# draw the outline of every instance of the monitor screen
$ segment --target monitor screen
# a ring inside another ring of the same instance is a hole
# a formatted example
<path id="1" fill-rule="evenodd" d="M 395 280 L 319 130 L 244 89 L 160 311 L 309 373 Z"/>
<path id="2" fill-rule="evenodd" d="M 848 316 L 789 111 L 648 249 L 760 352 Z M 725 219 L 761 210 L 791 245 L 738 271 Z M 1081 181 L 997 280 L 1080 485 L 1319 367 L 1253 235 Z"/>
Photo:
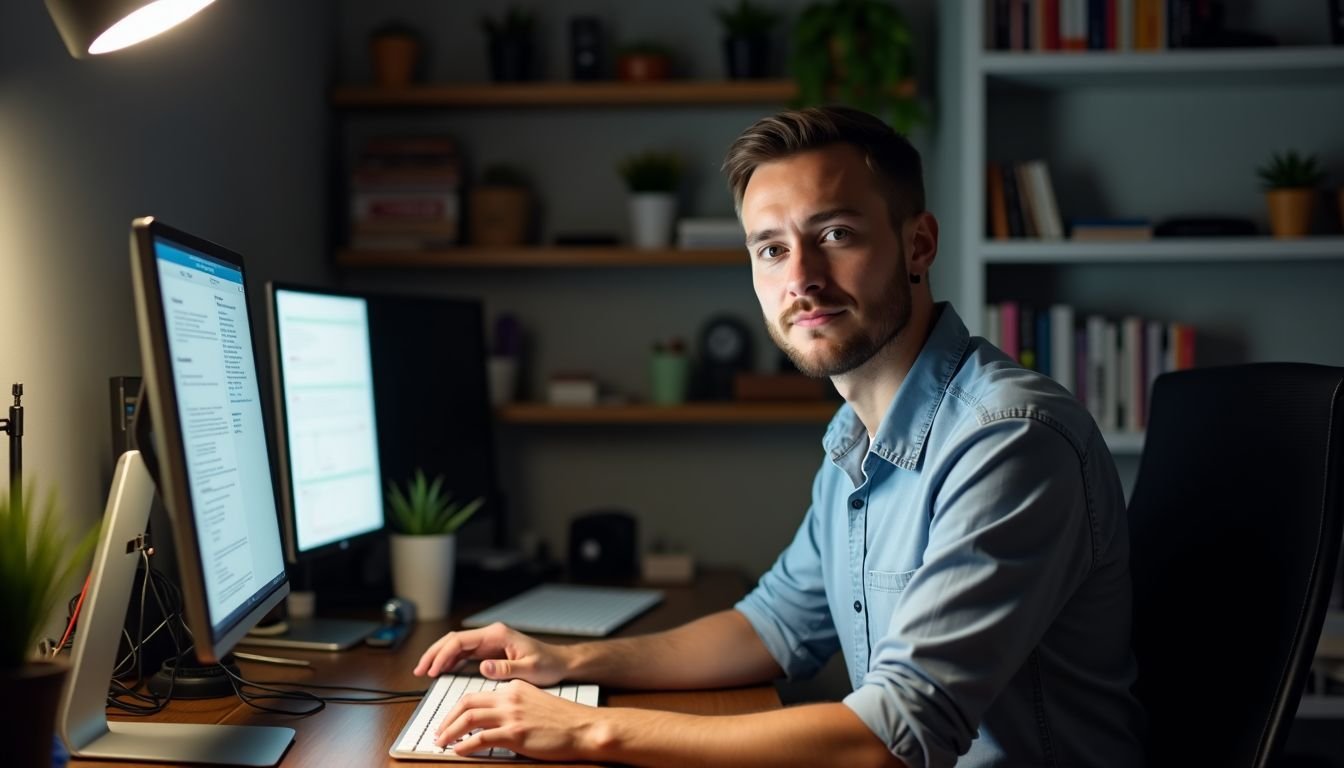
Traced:
<path id="1" fill-rule="evenodd" d="M 384 523 L 368 302 L 363 296 L 309 288 L 271 285 L 270 317 L 282 499 L 286 525 L 286 551 L 291 561 L 324 549 L 346 546 L 352 538 L 382 530 Z"/>
<path id="2" fill-rule="evenodd" d="M 153 426 L 159 489 L 171 517 L 188 620 L 200 659 L 211 662 L 223 654 L 288 592 L 265 427 L 262 411 L 242 260 L 237 254 L 147 218 L 134 222 L 132 257 L 143 364 Z"/>

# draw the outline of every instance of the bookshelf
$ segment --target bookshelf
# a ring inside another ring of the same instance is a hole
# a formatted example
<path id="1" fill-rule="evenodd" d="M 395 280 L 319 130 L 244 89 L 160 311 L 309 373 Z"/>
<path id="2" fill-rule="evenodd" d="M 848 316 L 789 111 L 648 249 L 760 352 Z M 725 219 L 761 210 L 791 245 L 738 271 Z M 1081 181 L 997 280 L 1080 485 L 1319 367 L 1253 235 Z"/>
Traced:
<path id="1" fill-rule="evenodd" d="M 1250 218 L 1264 231 L 1264 205 L 1253 170 L 1273 152 L 1290 146 L 1319 156 L 1325 168 L 1338 178 L 1344 142 L 1323 127 L 1341 116 L 1325 104 L 1344 101 L 1344 47 L 1323 45 L 1324 40 L 1300 39 L 1294 11 L 1261 2 L 1254 18 L 1285 44 L 1272 48 L 1138 51 L 1004 51 L 985 48 L 988 4 L 971 4 L 967 13 L 942 12 L 944 103 L 948 165 L 957 190 L 942 202 L 945 219 L 943 253 L 957 253 L 957 300 L 974 332 L 984 332 L 983 307 L 1011 298 L 1042 306 L 1057 302 L 1073 305 L 1080 316 L 1095 313 L 1117 318 L 1131 313 L 1195 326 L 1197 365 L 1282 359 L 1344 365 L 1344 343 L 1330 329 L 1336 320 L 1327 293 L 1314 287 L 1344 277 L 1344 238 L 1326 216 L 1319 216 L 1311 237 L 1284 241 L 1264 235 L 1217 238 L 1162 238 L 1143 241 L 995 240 L 986 235 L 987 164 L 1046 160 L 1063 216 L 1163 218 L 1204 213 Z M 1110 436 L 1114 453 L 1141 454 L 1142 434 Z"/>
<path id="2" fill-rule="evenodd" d="M 986 235 L 987 162 L 1047 161 L 1063 216 L 1164 217 L 1205 213 L 1247 217 L 1267 232 L 1255 169 L 1273 152 L 1292 147 L 1318 156 L 1335 185 L 1344 178 L 1344 46 L 1325 46 L 1312 8 L 1257 0 L 1247 6 L 1259 29 L 1277 35 L 1283 44 L 1273 48 L 1150 51 L 1007 52 L 985 49 L 985 3 L 944 10 L 940 19 L 943 141 L 949 148 L 941 159 L 954 191 L 943 197 L 943 255 L 952 254 L 962 313 L 976 333 L 983 330 L 979 307 L 1017 294 L 1040 303 L 1066 302 L 1080 310 L 1118 316 L 1129 312 L 1193 324 L 1197 337 L 1196 364 L 1291 360 L 1344 366 L 1344 312 L 1338 289 L 1344 282 L 1344 237 L 1330 215 L 1318 215 L 1312 237 L 1280 239 L 1265 236 L 1089 242 L 991 239 Z M 1132 484 L 1144 441 L 1141 432 L 1106 435 L 1123 479 Z M 1297 711 L 1298 718 L 1344 720 L 1344 696 L 1305 695 Z"/>

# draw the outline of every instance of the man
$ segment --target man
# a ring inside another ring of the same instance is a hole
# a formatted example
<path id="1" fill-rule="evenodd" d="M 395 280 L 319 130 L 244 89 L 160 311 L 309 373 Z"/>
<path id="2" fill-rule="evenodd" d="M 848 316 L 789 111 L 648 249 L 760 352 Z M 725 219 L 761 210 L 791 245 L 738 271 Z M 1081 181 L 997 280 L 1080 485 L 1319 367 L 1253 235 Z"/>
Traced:
<path id="1" fill-rule="evenodd" d="M 755 288 L 771 338 L 810 376 L 829 376 L 845 400 L 822 439 L 827 457 L 814 479 L 812 504 L 794 540 L 756 588 L 734 608 L 661 634 L 565 646 L 546 645 L 500 625 L 443 636 L 421 658 L 415 674 L 438 675 L 465 658 L 480 659 L 485 677 L 516 680 L 500 692 L 468 696 L 445 718 L 440 744 L 481 728 L 457 747 L 459 754 L 498 745 L 538 758 L 656 764 L 896 766 L 991 765 L 1138 765 L 1143 714 L 1130 692 L 1136 669 L 1129 643 L 1131 604 L 1124 505 L 1111 457 L 1093 421 L 1075 399 L 1048 379 L 1019 367 L 982 339 L 971 337 L 952 306 L 932 303 L 928 274 L 937 254 L 938 223 L 924 208 L 921 162 L 913 146 L 883 123 L 857 110 L 829 108 L 787 112 L 757 122 L 736 140 L 724 164 L 746 234 Z M 726 718 L 581 706 L 536 690 L 567 678 L 627 688 L 688 689 L 737 685 L 812 674 L 834 653 L 843 653 L 854 690 L 842 701 Z"/>

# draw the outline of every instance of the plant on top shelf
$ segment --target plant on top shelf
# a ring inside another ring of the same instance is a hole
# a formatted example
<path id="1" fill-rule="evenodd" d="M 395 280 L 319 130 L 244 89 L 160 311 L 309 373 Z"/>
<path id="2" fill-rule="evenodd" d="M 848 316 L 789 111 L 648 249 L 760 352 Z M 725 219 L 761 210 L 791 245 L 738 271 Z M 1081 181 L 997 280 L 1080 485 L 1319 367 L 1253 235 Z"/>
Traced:
<path id="1" fill-rule="evenodd" d="M 739 0 L 736 6 L 720 7 L 715 12 L 726 34 L 723 43 L 728 76 L 733 79 L 761 78 L 768 74 L 770 51 L 770 36 L 780 17 L 777 12 L 747 0 Z"/>
<path id="2" fill-rule="evenodd" d="M 370 59 L 375 82 L 382 87 L 405 87 L 417 78 L 420 61 L 421 41 L 416 30 L 407 23 L 396 20 L 385 22 L 370 33 L 369 42 Z"/>
<path id="3" fill-rule="evenodd" d="M 491 77 L 496 82 L 524 81 L 531 79 L 534 50 L 535 13 L 516 5 L 510 5 L 500 17 L 482 16 L 480 22 L 488 42 Z"/>
<path id="4" fill-rule="evenodd" d="M 682 177 L 682 162 L 680 157 L 672 152 L 649 150 L 627 157 L 621 161 L 618 170 L 630 193 L 629 205 L 632 239 L 636 247 L 654 249 L 665 248 L 670 245 L 676 214 L 676 193 Z"/>
<path id="5" fill-rule="evenodd" d="M 451 494 L 443 491 L 444 478 L 441 474 L 430 483 L 422 470 L 417 469 L 415 476 L 403 488 L 391 483 L 388 488 L 388 504 L 392 513 L 392 523 L 400 534 L 414 536 L 452 535 L 471 518 L 484 502 L 484 497 L 479 497 L 465 504 L 453 502 Z"/>
<path id="6" fill-rule="evenodd" d="M 672 53 L 665 45 L 652 41 L 643 40 L 622 45 L 617 49 L 616 66 L 618 79 L 624 81 L 659 81 L 668 79 L 671 73 Z"/>
<path id="7" fill-rule="evenodd" d="M 827 0 L 809 5 L 798 17 L 793 30 L 793 54 L 789 63 L 798 88 L 797 107 L 839 101 L 878 115 L 903 134 L 924 120 L 924 111 L 907 87 L 914 73 L 912 33 L 902 13 L 888 2 L 881 0 Z"/>
<path id="8" fill-rule="evenodd" d="M 1281 153 L 1275 153 L 1268 162 L 1257 170 L 1266 192 L 1271 230 L 1276 237 L 1298 237 L 1310 233 L 1315 190 L 1324 177 L 1314 155 L 1300 156 L 1294 149 Z"/>

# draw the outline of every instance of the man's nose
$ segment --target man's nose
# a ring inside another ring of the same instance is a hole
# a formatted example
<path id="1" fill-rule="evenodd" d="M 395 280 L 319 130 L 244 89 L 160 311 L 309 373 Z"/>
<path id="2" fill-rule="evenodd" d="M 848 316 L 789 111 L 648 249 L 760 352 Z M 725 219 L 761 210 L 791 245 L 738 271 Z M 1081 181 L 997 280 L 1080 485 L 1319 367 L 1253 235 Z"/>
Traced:
<path id="1" fill-rule="evenodd" d="M 790 294 L 796 296 L 804 296 L 820 292 L 826 286 L 826 259 L 820 248 L 813 245 L 801 245 L 794 250 L 795 257 L 790 261 L 787 287 Z"/>

